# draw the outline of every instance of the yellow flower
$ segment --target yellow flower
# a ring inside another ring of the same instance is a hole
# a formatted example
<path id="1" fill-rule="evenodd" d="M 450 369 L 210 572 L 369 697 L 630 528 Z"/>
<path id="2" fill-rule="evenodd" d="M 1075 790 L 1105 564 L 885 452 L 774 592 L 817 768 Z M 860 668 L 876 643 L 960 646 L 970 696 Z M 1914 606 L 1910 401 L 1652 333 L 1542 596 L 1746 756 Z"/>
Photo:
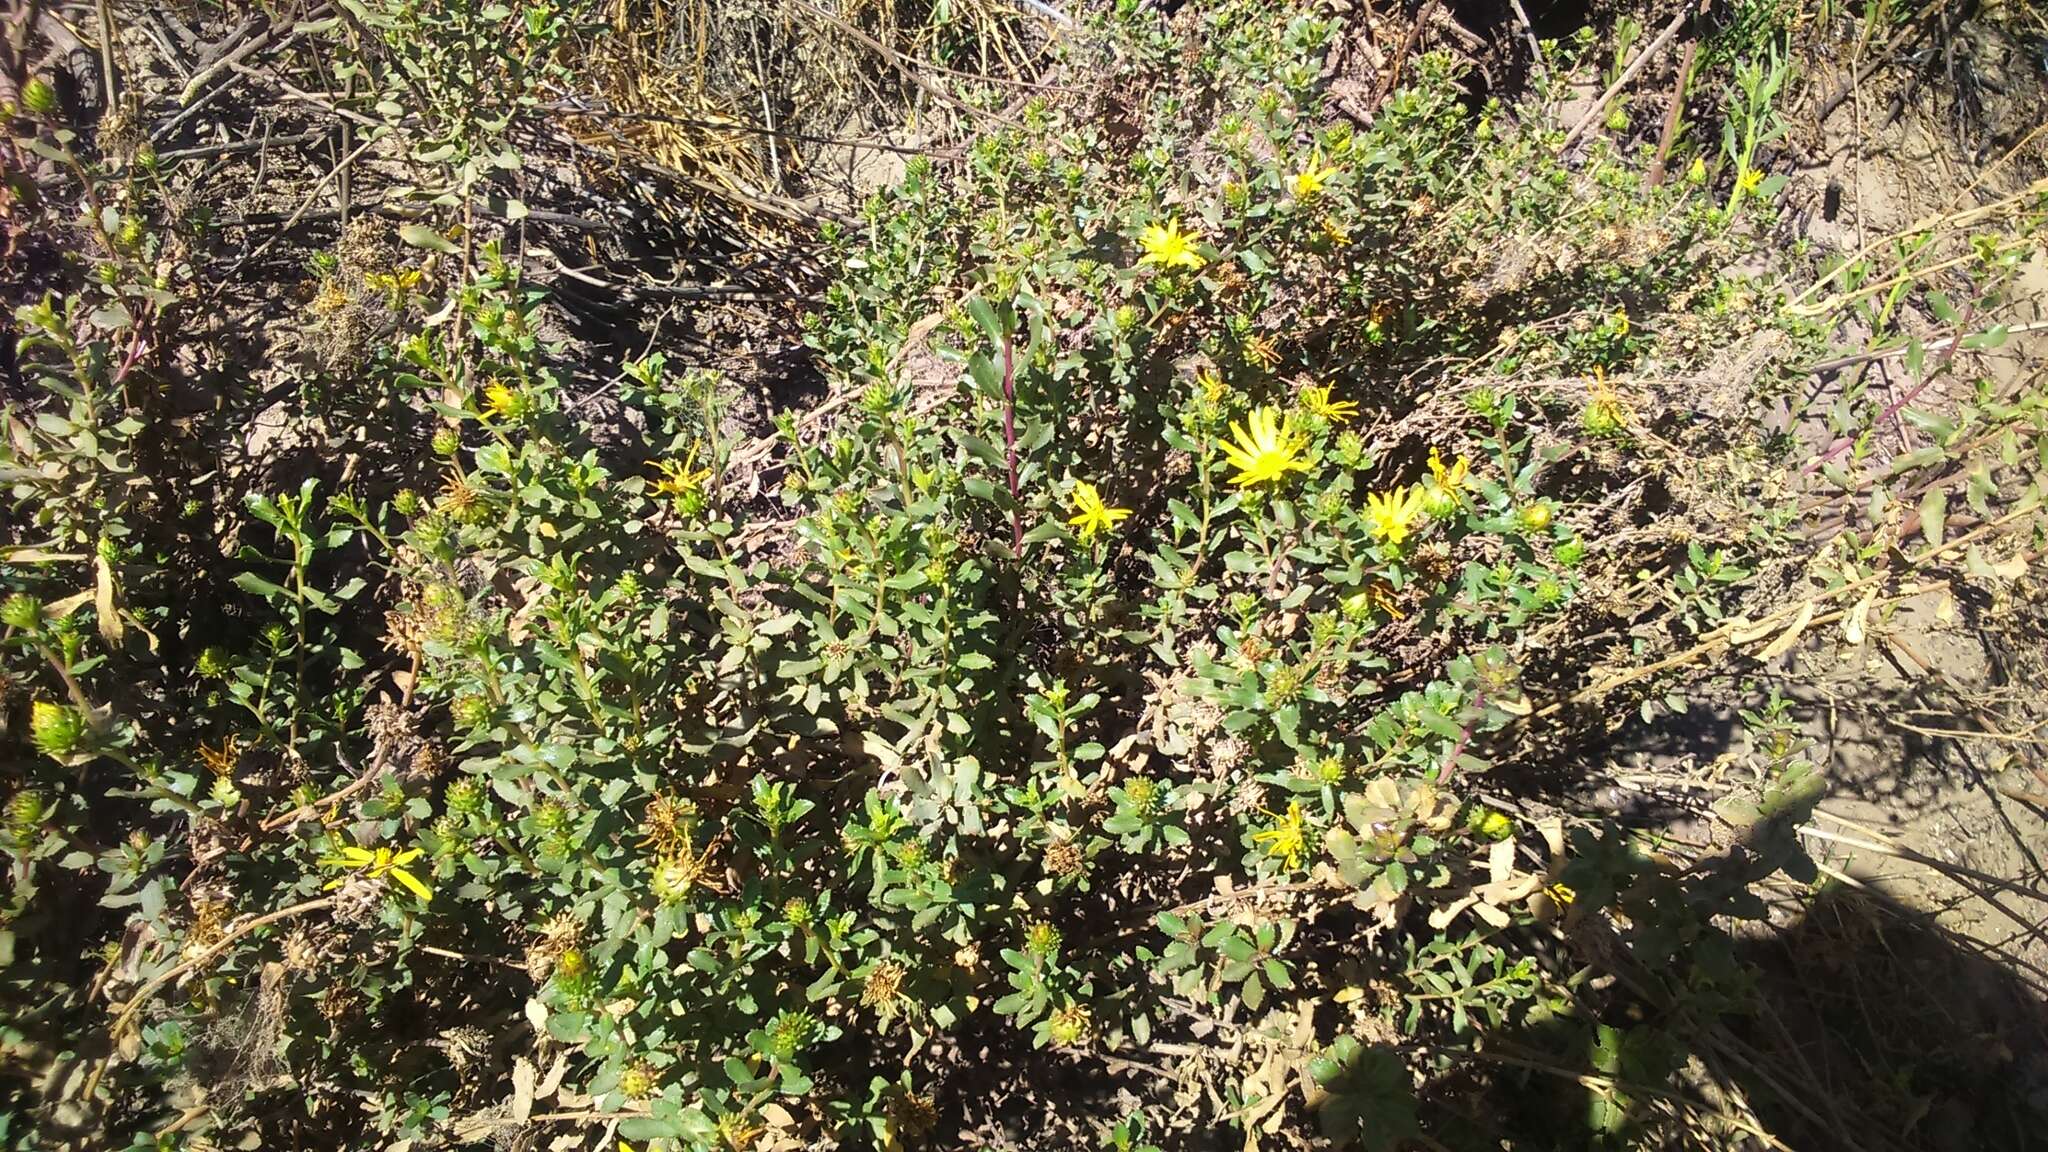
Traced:
<path id="1" fill-rule="evenodd" d="M 1277 819 L 1272 826 L 1253 834 L 1254 843 L 1261 847 L 1268 858 L 1281 860 L 1289 870 L 1298 870 L 1305 861 L 1308 851 L 1309 833 L 1300 801 L 1294 800 L 1289 802 L 1286 815 Z"/>
<path id="2" fill-rule="evenodd" d="M 1616 334 L 1624 336 L 1630 332 L 1630 322 L 1626 310 L 1618 308 L 1613 315 L 1613 318 Z"/>
<path id="3" fill-rule="evenodd" d="M 1077 514 L 1069 519 L 1068 523 L 1076 528 L 1082 541 L 1089 542 L 1102 532 L 1112 530 L 1118 522 L 1130 516 L 1130 510 L 1106 505 L 1096 488 L 1090 483 L 1083 481 L 1076 483 L 1070 495 L 1071 503 Z"/>
<path id="4" fill-rule="evenodd" d="M 1753 193 L 1759 188 L 1764 178 L 1762 170 L 1745 168 L 1738 177 L 1737 186 L 1742 193 Z"/>
<path id="5" fill-rule="evenodd" d="M 1355 402 L 1330 400 L 1332 388 L 1328 386 L 1310 386 L 1303 389 L 1300 396 L 1301 405 L 1304 410 L 1333 424 L 1342 424 L 1355 417 L 1359 408 Z"/>
<path id="6" fill-rule="evenodd" d="M 1469 477 L 1470 461 L 1462 454 L 1448 467 L 1443 463 L 1439 448 L 1432 447 L 1428 461 L 1433 480 L 1440 491 L 1454 495 L 1461 492 Z"/>
<path id="7" fill-rule="evenodd" d="M 347 844 L 339 849 L 335 855 L 323 858 L 319 862 L 322 866 L 349 869 L 370 880 L 391 879 L 401 884 L 423 900 L 431 900 L 432 890 L 404 866 L 419 858 L 423 852 L 417 848 L 395 853 L 390 847 L 378 847 L 375 851 Z M 344 876 L 330 881 L 324 888 L 331 890 L 341 887 L 348 878 Z"/>
<path id="8" fill-rule="evenodd" d="M 1370 529 L 1375 536 L 1389 545 L 1399 546 L 1407 537 L 1411 527 L 1425 509 L 1425 495 L 1420 486 L 1413 487 L 1397 486 L 1389 492 L 1370 494 L 1367 499 L 1366 514 Z"/>
<path id="9" fill-rule="evenodd" d="M 503 382 L 494 378 L 488 384 L 484 393 L 484 410 L 496 419 L 512 419 L 524 413 L 526 406 L 524 398 Z"/>
<path id="10" fill-rule="evenodd" d="M 1312 198 L 1321 192 L 1329 179 L 1337 173 L 1337 168 L 1321 166 L 1321 153 L 1317 151 L 1311 157 L 1304 169 L 1292 177 L 1290 184 L 1295 199 L 1304 200 Z"/>
<path id="11" fill-rule="evenodd" d="M 683 461 L 657 460 L 652 465 L 661 475 L 653 484 L 653 493 L 680 500 L 698 494 L 710 476 L 710 469 L 697 469 L 693 468 L 696 451 L 694 447 Z"/>
<path id="12" fill-rule="evenodd" d="M 1289 420 L 1283 419 L 1275 407 L 1263 406 L 1250 412 L 1245 423 L 1233 422 L 1229 429 L 1236 442 L 1223 442 L 1222 449 L 1229 463 L 1239 471 L 1233 482 L 1242 487 L 1283 480 L 1288 471 L 1309 471 L 1309 464 L 1301 455 L 1302 446 L 1294 434 Z"/>
<path id="13" fill-rule="evenodd" d="M 1696 156 L 1687 171 L 1687 178 L 1689 182 L 1697 184 L 1703 182 L 1706 176 L 1706 169 L 1703 156 Z"/>
<path id="14" fill-rule="evenodd" d="M 1169 220 L 1164 224 L 1153 224 L 1146 227 L 1140 237 L 1144 253 L 1139 264 L 1154 264 L 1164 268 L 1183 267 L 1199 270 L 1207 261 L 1194 247 L 1199 241 L 1199 234 L 1181 231 L 1176 220 Z"/>

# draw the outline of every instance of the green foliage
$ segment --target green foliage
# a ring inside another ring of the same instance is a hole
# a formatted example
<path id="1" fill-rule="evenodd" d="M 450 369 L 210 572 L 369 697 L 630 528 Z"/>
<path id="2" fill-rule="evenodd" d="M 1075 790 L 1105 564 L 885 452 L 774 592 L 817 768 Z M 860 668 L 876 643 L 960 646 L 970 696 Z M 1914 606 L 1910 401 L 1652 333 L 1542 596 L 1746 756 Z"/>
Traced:
<path id="1" fill-rule="evenodd" d="M 1391 1150 L 1422 1132 L 1422 1049 L 1587 1011 L 1549 937 L 1554 921 L 1615 913 L 1675 986 L 1728 987 L 1724 915 L 1750 912 L 1749 885 L 1802 859 L 1789 830 L 1817 796 L 1812 766 L 1778 749 L 1757 799 L 1727 817 L 1754 834 L 1761 864 L 1723 891 L 1688 886 L 1620 829 L 1527 820 L 1481 790 L 1544 695 L 1578 689 L 1599 656 L 1570 642 L 1618 634 L 1629 657 L 1729 631 L 1772 533 L 1770 519 L 1707 516 L 1708 501 L 1783 504 L 1781 490 L 1686 488 L 1670 440 L 1734 473 L 1756 430 L 1620 391 L 1636 371 L 1699 372 L 1728 338 L 1798 324 L 1720 270 L 1745 248 L 1734 209 L 1778 190 L 1746 178 L 1777 134 L 1784 61 L 1739 65 L 1725 140 L 1736 190 L 1719 209 L 1702 181 L 1655 185 L 1611 146 L 1564 163 L 1556 130 L 1525 109 L 1465 106 L 1452 60 L 1425 54 L 1368 127 L 1325 115 L 1330 21 L 1221 2 L 1181 28 L 1126 3 L 1071 48 L 1075 67 L 1117 70 L 1108 106 L 1037 96 L 977 137 L 957 168 L 923 158 L 826 241 L 838 273 L 806 333 L 839 401 L 740 441 L 725 381 L 652 351 L 598 385 L 506 250 L 467 221 L 467 192 L 518 166 L 509 128 L 537 105 L 582 9 L 344 3 L 332 30 L 373 31 L 392 52 L 347 65 L 400 114 L 425 118 L 410 155 L 462 194 L 396 236 L 455 282 L 397 267 L 358 277 L 406 324 L 386 351 L 395 441 L 421 462 L 402 488 L 353 476 L 244 490 L 201 536 L 218 571 L 184 584 L 137 442 L 168 435 L 162 410 L 125 392 L 140 317 L 177 299 L 115 207 L 95 217 L 113 273 L 20 316 L 46 402 L 8 417 L 4 632 L 7 799 L 9 995 L 93 1014 L 91 986 L 120 1000 L 92 1085 L 119 1135 L 159 1130 L 173 1110 L 164 1086 L 204 1078 L 235 1039 L 305 1096 L 280 1105 L 269 1080 L 238 1070 L 208 1099 L 208 1130 L 273 1139 L 335 1114 L 359 1142 L 470 1142 L 531 1117 L 537 1076 L 634 1146 L 743 1149 L 766 1136 L 910 1147 L 933 1132 L 937 1095 L 976 1090 L 957 1053 L 984 1048 L 1079 1064 L 1303 1023 L 1274 1060 L 1305 1068 L 1320 1130 L 1336 1143 Z M 1250 1125 L 1289 1092 L 1243 1055 L 1217 1058 L 1195 1110 L 1158 1124 Z M 2040 408 L 1990 396 L 1922 426 L 1944 451 L 1981 428 L 2016 462 Z M 131 923 L 70 940 L 47 922 L 60 872 Z M 1599 1026 L 1594 1072 L 1661 1081 L 1660 1040 Z M 1657 534 L 1606 499 L 1641 469 L 1677 502 Z M 1113 1149 L 1169 1139 L 1140 1112 L 1103 1133 Z M 582 408 L 599 386 L 633 432 L 624 448 Z M 1601 1134 L 1627 1128 L 1620 1090 L 1587 1120 Z M 1972 477 L 1966 499 L 1987 516 L 2010 487 Z M 1366 983 L 1379 999 L 1347 1018 L 1319 1010 Z M 1839 583 L 1865 579 L 1878 552 L 1844 549 Z M 1890 292 L 1881 274 L 1842 270 L 1843 293 Z M 1921 528 L 1938 545 L 1946 506 L 1919 503 Z M 234 597 L 233 627 L 191 597 Z"/>

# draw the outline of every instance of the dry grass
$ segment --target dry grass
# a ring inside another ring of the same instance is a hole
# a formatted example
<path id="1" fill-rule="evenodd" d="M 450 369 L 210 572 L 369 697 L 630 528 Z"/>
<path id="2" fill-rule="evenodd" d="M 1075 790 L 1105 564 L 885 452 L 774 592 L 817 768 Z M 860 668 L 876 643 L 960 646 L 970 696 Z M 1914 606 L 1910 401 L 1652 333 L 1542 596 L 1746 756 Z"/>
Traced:
<path id="1" fill-rule="evenodd" d="M 972 121 L 977 89 L 1027 83 L 1041 64 L 1044 29 L 1002 0 L 942 0 L 938 3 L 854 0 L 834 12 L 809 0 L 758 0 L 731 4 L 714 0 L 613 0 L 604 32 L 588 40 L 576 65 L 592 96 L 571 129 L 578 143 L 623 165 L 652 169 L 732 212 L 758 240 L 771 239 L 793 224 L 846 209 L 859 191 L 858 162 L 871 146 L 912 147 L 948 137 Z M 684 199 L 661 207 L 685 220 L 713 205 Z"/>

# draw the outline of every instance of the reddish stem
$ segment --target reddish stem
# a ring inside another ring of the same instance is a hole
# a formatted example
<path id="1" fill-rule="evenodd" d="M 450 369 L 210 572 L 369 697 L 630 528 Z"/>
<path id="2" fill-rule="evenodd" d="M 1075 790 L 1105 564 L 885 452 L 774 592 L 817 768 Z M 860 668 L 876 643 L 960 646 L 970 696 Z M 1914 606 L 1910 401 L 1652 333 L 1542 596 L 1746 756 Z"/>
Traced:
<path id="1" fill-rule="evenodd" d="M 1440 769 L 1437 786 L 1441 788 L 1451 781 L 1456 771 L 1459 759 L 1464 753 L 1470 742 L 1475 724 L 1484 714 L 1486 699 L 1486 692 L 1482 689 L 1475 691 L 1472 707 L 1476 709 L 1478 714 L 1461 726 L 1460 734 L 1448 757 Z"/>
<path id="2" fill-rule="evenodd" d="M 1877 427 L 1890 420 L 1935 382 L 1952 359 L 1974 317 L 1974 301 L 1967 308 L 1955 332 L 1941 352 L 1932 370 L 1927 372 L 1921 382 L 1886 406 L 1872 426 Z M 1854 437 L 1845 437 L 1838 440 L 1826 451 L 1810 460 L 1802 469 L 1802 475 L 1809 475 L 1848 450 L 1854 444 Z"/>

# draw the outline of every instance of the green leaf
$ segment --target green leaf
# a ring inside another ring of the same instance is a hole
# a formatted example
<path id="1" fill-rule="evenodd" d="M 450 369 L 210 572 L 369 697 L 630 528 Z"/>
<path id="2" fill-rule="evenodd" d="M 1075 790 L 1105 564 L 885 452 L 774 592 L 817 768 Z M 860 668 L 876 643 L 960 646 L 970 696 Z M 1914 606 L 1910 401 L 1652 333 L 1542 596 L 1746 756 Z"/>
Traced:
<path id="1" fill-rule="evenodd" d="M 684 1133 L 682 1128 L 674 1122 L 646 1116 L 623 1119 L 618 1126 L 618 1135 L 626 1139 L 639 1140 L 682 1137 Z"/>
<path id="2" fill-rule="evenodd" d="M 2007 341 L 2009 330 L 2005 324 L 1995 325 L 1983 332 L 1970 335 L 1960 341 L 1960 348 L 1968 351 L 1990 350 L 2002 347 Z"/>
<path id="3" fill-rule="evenodd" d="M 1943 488 L 1929 489 L 1920 502 L 1921 534 L 1930 546 L 1940 547 L 1944 537 L 1947 493 Z"/>
<path id="4" fill-rule="evenodd" d="M 1939 291 L 1933 291 L 1927 294 L 1927 303 L 1937 318 L 1948 324 L 1960 323 L 1960 315 L 1947 295 Z"/>
<path id="5" fill-rule="evenodd" d="M 249 572 L 235 574 L 232 581 L 236 586 L 246 591 L 271 599 L 289 599 L 291 594 L 284 587 Z"/>
<path id="6" fill-rule="evenodd" d="M 406 224 L 399 229 L 400 238 L 405 243 L 412 246 L 446 254 L 456 254 L 459 250 L 456 245 L 436 230 L 420 224 Z"/>

